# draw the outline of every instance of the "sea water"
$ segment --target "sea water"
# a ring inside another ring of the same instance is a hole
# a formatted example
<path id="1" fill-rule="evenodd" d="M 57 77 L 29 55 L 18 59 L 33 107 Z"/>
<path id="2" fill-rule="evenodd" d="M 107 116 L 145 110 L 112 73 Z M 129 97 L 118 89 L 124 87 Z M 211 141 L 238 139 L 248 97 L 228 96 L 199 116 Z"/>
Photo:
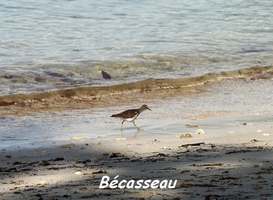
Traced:
<path id="1" fill-rule="evenodd" d="M 228 1 L 220 0 L 173 0 L 169 1 L 159 0 L 140 1 L 130 0 L 61 0 L 55 1 L 51 0 L 37 1 L 14 0 L 12 1 L 0 1 L 0 95 L 73 87 L 84 85 L 97 85 L 114 84 L 152 78 L 177 78 L 175 77 L 201 75 L 208 72 L 226 71 L 237 68 L 272 65 L 273 34 L 273 1 L 267 0 L 254 1 L 232 0 Z M 110 73 L 113 77 L 111 81 L 103 81 L 99 70 L 104 70 Z"/>

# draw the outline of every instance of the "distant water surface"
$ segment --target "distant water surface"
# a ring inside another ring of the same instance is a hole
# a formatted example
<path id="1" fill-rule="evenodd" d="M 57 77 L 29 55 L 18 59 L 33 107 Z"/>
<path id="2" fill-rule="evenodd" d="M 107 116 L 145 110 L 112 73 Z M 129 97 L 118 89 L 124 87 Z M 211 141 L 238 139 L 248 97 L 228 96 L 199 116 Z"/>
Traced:
<path id="1" fill-rule="evenodd" d="M 273 1 L 269 0 L 252 1 L 234 0 L 227 1 L 221 0 L 182 0 L 173 0 L 169 1 L 161 0 L 138 1 L 132 0 L 60 0 L 56 1 L 50 0 L 37 1 L 31 0 L 0 1 L 0 95 L 13 93 L 35 91 L 90 84 L 113 84 L 121 82 L 128 82 L 148 78 L 188 76 L 237 68 L 256 66 L 272 65 L 273 37 Z M 109 82 L 102 81 L 99 70 L 105 69 L 113 76 L 113 80 Z"/>

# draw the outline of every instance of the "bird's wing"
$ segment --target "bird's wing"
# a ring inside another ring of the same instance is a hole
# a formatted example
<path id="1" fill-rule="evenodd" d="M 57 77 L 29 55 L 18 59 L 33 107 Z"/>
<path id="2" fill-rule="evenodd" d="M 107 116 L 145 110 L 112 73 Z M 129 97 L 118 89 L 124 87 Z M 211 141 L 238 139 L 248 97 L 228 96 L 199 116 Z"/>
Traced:
<path id="1" fill-rule="evenodd" d="M 127 110 L 123 112 L 113 115 L 111 116 L 114 117 L 129 118 L 133 118 L 135 115 L 139 114 L 138 110 L 136 109 L 130 109 L 132 110 Z"/>

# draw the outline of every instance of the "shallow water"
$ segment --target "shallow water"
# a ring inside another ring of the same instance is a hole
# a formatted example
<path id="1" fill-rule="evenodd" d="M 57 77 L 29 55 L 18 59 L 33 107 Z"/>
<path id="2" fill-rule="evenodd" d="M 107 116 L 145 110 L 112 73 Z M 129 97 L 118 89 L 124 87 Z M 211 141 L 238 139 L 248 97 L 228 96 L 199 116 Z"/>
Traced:
<path id="1" fill-rule="evenodd" d="M 232 137 L 236 137 L 236 134 L 249 134 L 255 132 L 259 129 L 264 131 L 259 134 L 267 133 L 272 134 L 273 111 L 272 80 L 238 81 L 229 80 L 217 85 L 209 87 L 207 91 L 203 93 L 159 100 L 156 101 L 150 100 L 146 103 L 152 108 L 152 112 L 147 111 L 142 114 L 136 122 L 141 129 L 140 135 L 144 135 L 151 136 L 155 138 L 161 135 L 168 135 L 175 138 L 178 134 L 186 132 L 195 132 L 197 128 L 188 128 L 185 124 L 198 124 L 200 128 L 204 129 L 208 137 L 216 137 L 229 131 L 233 134 Z M 140 103 L 123 107 L 109 107 L 49 114 L 37 114 L 32 116 L 20 117 L 4 117 L 0 119 L 0 148 L 29 147 L 64 144 L 78 141 L 83 142 L 87 139 L 103 137 L 112 137 L 116 138 L 123 137 L 127 138 L 138 137 L 138 131 L 129 123 L 125 124 L 125 128 L 123 132 L 120 131 L 120 120 L 111 118 L 110 115 L 132 107 L 138 107 Z M 242 125 L 247 122 L 247 126 Z"/>
<path id="2" fill-rule="evenodd" d="M 90 84 L 112 84 L 150 78 L 174 77 L 198 75 L 209 72 L 224 71 L 236 68 L 246 67 L 272 65 L 272 49 L 273 44 L 272 33 L 273 22 L 272 1 L 264 0 L 252 2 L 239 0 L 225 1 L 208 1 L 202 0 L 192 1 L 188 0 L 182 1 L 137 1 L 115 0 L 108 1 L 68 0 L 23 1 L 16 0 L 12 1 L 1 1 L 0 6 L 0 84 L 0 95 L 13 93 L 52 89 Z M 101 80 L 100 69 L 104 69 L 112 74 L 114 80 L 106 82 Z"/>

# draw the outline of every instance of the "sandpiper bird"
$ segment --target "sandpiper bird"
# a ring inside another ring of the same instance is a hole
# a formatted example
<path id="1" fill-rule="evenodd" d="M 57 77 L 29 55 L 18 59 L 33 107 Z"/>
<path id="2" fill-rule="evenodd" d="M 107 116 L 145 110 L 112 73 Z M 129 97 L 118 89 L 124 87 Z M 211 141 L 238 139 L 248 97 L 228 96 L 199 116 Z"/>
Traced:
<path id="1" fill-rule="evenodd" d="M 123 112 L 116 114 L 114 114 L 110 117 L 114 117 L 122 119 L 122 121 L 121 128 L 122 128 L 125 121 L 131 122 L 137 127 L 135 123 L 136 118 L 141 114 L 139 113 L 141 113 L 146 110 L 151 110 L 148 106 L 144 104 L 144 106 L 143 104 L 140 108 L 136 109 L 133 109 L 127 110 Z"/>

